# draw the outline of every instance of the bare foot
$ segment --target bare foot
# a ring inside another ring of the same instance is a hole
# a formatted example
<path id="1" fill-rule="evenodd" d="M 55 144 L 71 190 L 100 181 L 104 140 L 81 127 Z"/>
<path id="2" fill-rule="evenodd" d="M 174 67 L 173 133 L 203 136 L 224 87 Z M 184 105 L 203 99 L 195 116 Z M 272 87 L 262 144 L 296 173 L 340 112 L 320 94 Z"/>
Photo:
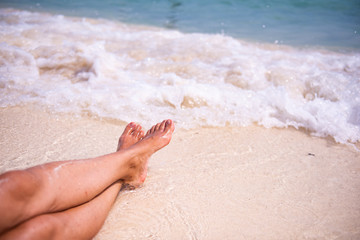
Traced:
<path id="1" fill-rule="evenodd" d="M 175 128 L 174 124 L 172 120 L 168 119 L 169 120 L 164 120 L 164 121 L 155 125 L 149 130 L 147 132 L 144 138 L 141 142 L 141 143 L 145 142 L 149 144 L 150 152 L 153 151 L 151 154 L 155 152 L 169 144 L 172 137 L 172 134 Z"/>
<path id="2" fill-rule="evenodd" d="M 131 122 L 125 128 L 125 129 L 120 137 L 118 142 L 117 151 L 123 150 L 128 148 L 142 139 L 145 135 L 144 131 L 142 129 L 141 125 Z M 129 189 L 133 189 L 138 186 L 145 181 L 147 173 L 147 160 L 144 167 L 143 165 L 143 169 L 140 174 L 140 180 L 136 180 L 132 182 L 128 182 L 124 188 Z"/>
<path id="3" fill-rule="evenodd" d="M 133 122 L 130 122 L 126 127 L 124 131 L 120 137 L 118 143 L 117 151 L 125 149 L 131 146 L 136 143 L 143 138 L 145 134 L 140 125 Z"/>
<path id="4" fill-rule="evenodd" d="M 130 162 L 130 167 L 128 167 L 134 171 L 130 171 L 128 176 L 126 177 L 125 182 L 133 186 L 138 186 L 144 182 L 146 177 L 148 160 L 152 154 L 169 144 L 175 127 L 172 120 L 164 120 L 164 121 L 155 125 L 146 133 L 145 137 L 129 148 L 130 149 L 136 152 L 136 156 Z"/>

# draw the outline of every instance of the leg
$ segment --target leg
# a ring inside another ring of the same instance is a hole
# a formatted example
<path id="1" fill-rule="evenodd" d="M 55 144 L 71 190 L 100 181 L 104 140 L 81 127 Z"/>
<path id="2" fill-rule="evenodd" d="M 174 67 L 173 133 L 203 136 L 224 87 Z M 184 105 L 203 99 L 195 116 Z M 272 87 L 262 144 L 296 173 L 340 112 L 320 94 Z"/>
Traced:
<path id="1" fill-rule="evenodd" d="M 60 212 L 41 215 L 28 220 L 5 233 L 0 239 L 21 239 L 25 237 L 28 239 L 90 239 L 95 236 L 103 224 L 115 200 L 117 195 L 123 184 L 120 180 L 112 185 L 93 199 L 88 202 L 76 207 Z M 144 134 L 140 126 L 130 122 L 125 129 L 119 140 L 117 151 L 119 151 L 127 148 L 134 144 L 144 137 Z"/>
<path id="2" fill-rule="evenodd" d="M 119 181 L 110 186 L 103 192 L 92 200 L 79 206 L 60 212 L 41 215 L 31 219 L 10 230 L 0 237 L 1 240 L 10 239 L 71 239 L 91 239 L 96 235 L 102 226 L 111 208 L 122 185 L 123 184 Z"/>
<path id="3" fill-rule="evenodd" d="M 30 218 L 42 214 L 60 211 L 79 205 L 92 199 L 115 181 L 121 179 L 126 182 L 135 181 L 144 175 L 145 165 L 149 157 L 155 152 L 169 143 L 175 126 L 171 120 L 167 120 L 154 126 L 146 135 L 142 140 L 126 149 L 120 149 L 118 152 L 92 159 L 67 161 L 51 163 L 35 167 L 25 170 L 6 173 L 0 176 L 0 211 L 3 215 L 0 219 L 0 233 Z"/>

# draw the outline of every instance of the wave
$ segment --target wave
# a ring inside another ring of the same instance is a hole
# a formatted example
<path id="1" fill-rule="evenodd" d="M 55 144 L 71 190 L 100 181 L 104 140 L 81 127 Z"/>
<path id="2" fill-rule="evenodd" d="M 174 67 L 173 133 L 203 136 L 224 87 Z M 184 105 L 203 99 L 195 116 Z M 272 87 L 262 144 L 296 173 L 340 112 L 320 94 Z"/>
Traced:
<path id="1" fill-rule="evenodd" d="M 222 35 L 200 34 L 187 34 L 175 31 L 136 25 L 130 25 L 102 19 L 76 18 L 10 9 L 0 9 L 0 107 L 26 103 L 34 103 L 46 106 L 55 111 L 79 114 L 87 113 L 94 116 L 117 119 L 128 122 L 136 121 L 149 125 L 164 118 L 173 118 L 179 127 L 188 128 L 203 126 L 246 126 L 254 123 L 267 127 L 293 127 L 306 129 L 314 135 L 323 137 L 331 136 L 339 143 L 356 142 L 360 140 L 360 55 L 357 51 L 344 53 L 313 49 L 302 49 L 276 45 L 252 43 Z"/>

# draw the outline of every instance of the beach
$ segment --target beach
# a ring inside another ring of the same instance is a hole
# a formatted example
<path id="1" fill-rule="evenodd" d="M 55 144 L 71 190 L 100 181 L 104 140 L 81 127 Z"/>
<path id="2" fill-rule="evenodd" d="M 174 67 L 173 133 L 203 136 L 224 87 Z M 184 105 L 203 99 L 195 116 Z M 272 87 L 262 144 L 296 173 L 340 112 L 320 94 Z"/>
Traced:
<path id="1" fill-rule="evenodd" d="M 197 239 L 201 240 L 234 239 L 286 240 L 291 239 L 360 239 L 360 76 L 359 5 L 357 0 L 341 1 L 232 1 L 209 0 L 105 1 L 3 0 L 0 7 L 0 173 L 55 161 L 90 158 L 114 152 L 119 138 L 127 123 L 134 121 L 149 129 L 152 125 L 165 119 L 173 119 L 176 127 L 171 143 L 151 157 L 147 179 L 141 188 L 121 191 L 96 240 L 121 239 Z"/>
<path id="2" fill-rule="evenodd" d="M 360 153 L 352 146 L 336 143 L 330 138 L 313 137 L 303 131 L 292 129 L 267 129 L 259 126 L 237 127 L 201 127 L 188 130 L 176 129 L 170 145 L 153 155 L 149 164 L 148 177 L 143 186 L 135 191 L 121 191 L 103 227 L 94 239 L 348 239 L 358 239 L 360 235 L 360 207 L 358 203 L 360 196 Z M 30 104 L 0 109 L 1 136 L 0 141 L 1 156 L 0 171 L 25 168 L 47 162 L 63 160 L 88 158 L 112 152 L 116 149 L 117 139 L 122 132 L 126 123 L 121 121 L 74 116 L 70 114 L 56 114 Z"/>

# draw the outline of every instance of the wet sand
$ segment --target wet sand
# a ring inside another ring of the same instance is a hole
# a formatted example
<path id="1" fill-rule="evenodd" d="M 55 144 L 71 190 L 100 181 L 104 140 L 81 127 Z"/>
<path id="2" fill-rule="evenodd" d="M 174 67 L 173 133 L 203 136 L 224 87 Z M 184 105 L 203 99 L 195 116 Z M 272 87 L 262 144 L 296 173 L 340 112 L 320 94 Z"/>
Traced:
<path id="1" fill-rule="evenodd" d="M 305 133 L 294 129 L 269 129 L 253 126 L 251 127 L 204 128 L 189 130 L 176 129 L 172 142 L 164 149 L 155 154 L 150 160 L 148 177 L 143 187 L 132 191 L 121 191 L 105 224 L 95 239 L 259 239 L 360 239 L 360 153 L 350 146 L 337 144 L 329 138 L 312 137 Z M 0 172 L 12 169 L 26 168 L 38 164 L 52 161 L 92 157 L 111 152 L 116 149 L 118 136 L 122 133 L 125 123 L 115 121 L 91 119 L 87 117 L 78 118 L 68 115 L 52 114 L 29 106 L 0 108 L 0 126 L 1 130 L 0 143 Z"/>

